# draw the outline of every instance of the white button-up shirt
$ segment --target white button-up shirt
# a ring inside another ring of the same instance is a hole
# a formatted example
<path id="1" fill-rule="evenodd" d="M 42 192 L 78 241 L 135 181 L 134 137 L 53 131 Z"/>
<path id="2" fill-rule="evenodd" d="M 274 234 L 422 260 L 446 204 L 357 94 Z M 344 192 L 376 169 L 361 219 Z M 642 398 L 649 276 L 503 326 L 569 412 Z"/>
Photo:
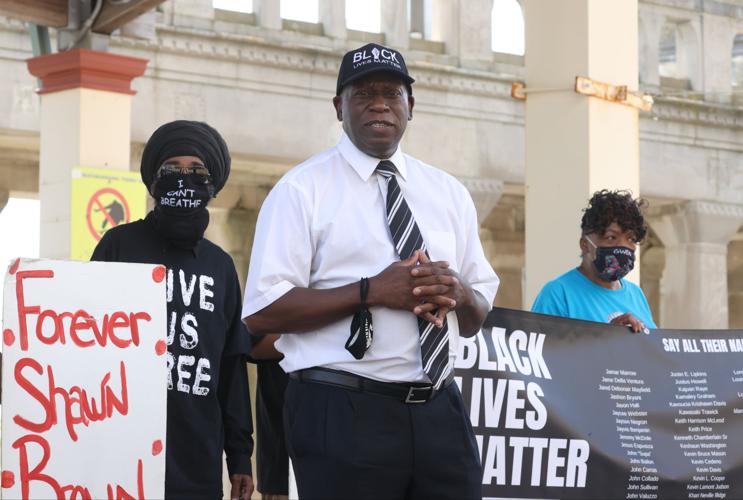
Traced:
<path id="1" fill-rule="evenodd" d="M 392 240 L 386 218 L 386 181 L 374 171 L 380 160 L 358 150 L 344 133 L 338 145 L 311 158 L 287 172 L 272 189 L 261 208 L 257 223 L 245 293 L 242 316 L 246 317 L 266 307 L 295 287 L 327 289 L 341 286 L 374 276 L 399 259 Z M 485 257 L 479 237 L 475 207 L 466 188 L 452 176 L 405 154 L 399 148 L 390 159 L 398 169 L 398 181 L 424 238 L 431 260 L 446 260 L 489 304 L 493 302 L 500 281 Z M 275 345 L 284 356 L 281 366 L 287 372 L 313 367 L 323 367 L 346 371 L 377 380 L 399 382 L 429 381 L 422 368 L 417 317 L 409 311 L 372 307 L 374 337 L 372 344 L 361 360 L 357 360 L 344 348 L 350 333 L 351 316 L 312 331 L 294 334 L 284 332 Z M 448 313 L 450 366 L 456 356 L 459 333 L 456 311 Z"/>

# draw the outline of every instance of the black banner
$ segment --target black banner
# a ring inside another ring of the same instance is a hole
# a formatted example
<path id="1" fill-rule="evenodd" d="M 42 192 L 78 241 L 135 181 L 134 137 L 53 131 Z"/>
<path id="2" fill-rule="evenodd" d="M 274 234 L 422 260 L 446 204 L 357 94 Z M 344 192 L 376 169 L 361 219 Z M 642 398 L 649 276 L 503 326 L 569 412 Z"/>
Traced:
<path id="1" fill-rule="evenodd" d="M 481 450 L 483 469 L 483 497 L 589 499 L 743 499 L 743 330 L 652 330 L 650 335 L 631 334 L 627 328 L 503 309 L 494 308 L 478 336 L 460 340 L 456 374 Z"/>

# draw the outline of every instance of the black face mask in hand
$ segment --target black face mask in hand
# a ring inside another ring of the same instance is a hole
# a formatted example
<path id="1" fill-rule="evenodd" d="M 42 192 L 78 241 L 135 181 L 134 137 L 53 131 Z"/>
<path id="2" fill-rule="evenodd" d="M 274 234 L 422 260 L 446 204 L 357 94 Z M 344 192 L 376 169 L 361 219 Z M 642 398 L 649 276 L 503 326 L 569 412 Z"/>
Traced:
<path id="1" fill-rule="evenodd" d="M 156 202 L 154 213 L 155 228 L 167 241 L 180 248 L 193 248 L 203 236 L 205 230 L 209 222 L 209 216 L 206 206 L 211 197 L 209 189 L 202 176 L 195 174 L 170 174 L 159 179 L 155 185 L 153 195 Z"/>

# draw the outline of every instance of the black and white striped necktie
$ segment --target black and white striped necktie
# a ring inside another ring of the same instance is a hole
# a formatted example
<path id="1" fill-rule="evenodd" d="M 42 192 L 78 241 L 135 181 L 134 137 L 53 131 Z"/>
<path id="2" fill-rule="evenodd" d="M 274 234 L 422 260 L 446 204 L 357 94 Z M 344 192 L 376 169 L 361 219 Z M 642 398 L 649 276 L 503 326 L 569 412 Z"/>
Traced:
<path id="1" fill-rule="evenodd" d="M 410 209 L 403 195 L 396 177 L 396 166 L 390 161 L 382 160 L 376 168 L 376 172 L 386 180 L 387 185 L 386 208 L 387 220 L 395 247 L 401 260 L 409 258 L 415 250 L 422 249 L 428 254 L 421 233 Z M 418 321 L 423 369 L 436 389 L 440 388 L 449 363 L 448 323 L 445 317 L 441 328 L 419 317 Z"/>

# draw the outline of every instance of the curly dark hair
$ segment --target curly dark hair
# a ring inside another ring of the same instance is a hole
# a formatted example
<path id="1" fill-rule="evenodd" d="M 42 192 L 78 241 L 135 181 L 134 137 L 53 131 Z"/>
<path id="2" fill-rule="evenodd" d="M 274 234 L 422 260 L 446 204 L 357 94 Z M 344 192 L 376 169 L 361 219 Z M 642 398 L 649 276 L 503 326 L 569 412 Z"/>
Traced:
<path id="1" fill-rule="evenodd" d="M 603 234 L 610 225 L 615 222 L 620 226 L 622 230 L 632 232 L 637 243 L 642 242 L 647 234 L 647 225 L 643 216 L 642 211 L 648 204 L 643 198 L 633 199 L 631 192 L 622 190 L 618 191 L 601 190 L 594 193 L 589 202 L 588 207 L 584 209 L 581 224 L 581 228 L 584 235 L 594 233 Z"/>

